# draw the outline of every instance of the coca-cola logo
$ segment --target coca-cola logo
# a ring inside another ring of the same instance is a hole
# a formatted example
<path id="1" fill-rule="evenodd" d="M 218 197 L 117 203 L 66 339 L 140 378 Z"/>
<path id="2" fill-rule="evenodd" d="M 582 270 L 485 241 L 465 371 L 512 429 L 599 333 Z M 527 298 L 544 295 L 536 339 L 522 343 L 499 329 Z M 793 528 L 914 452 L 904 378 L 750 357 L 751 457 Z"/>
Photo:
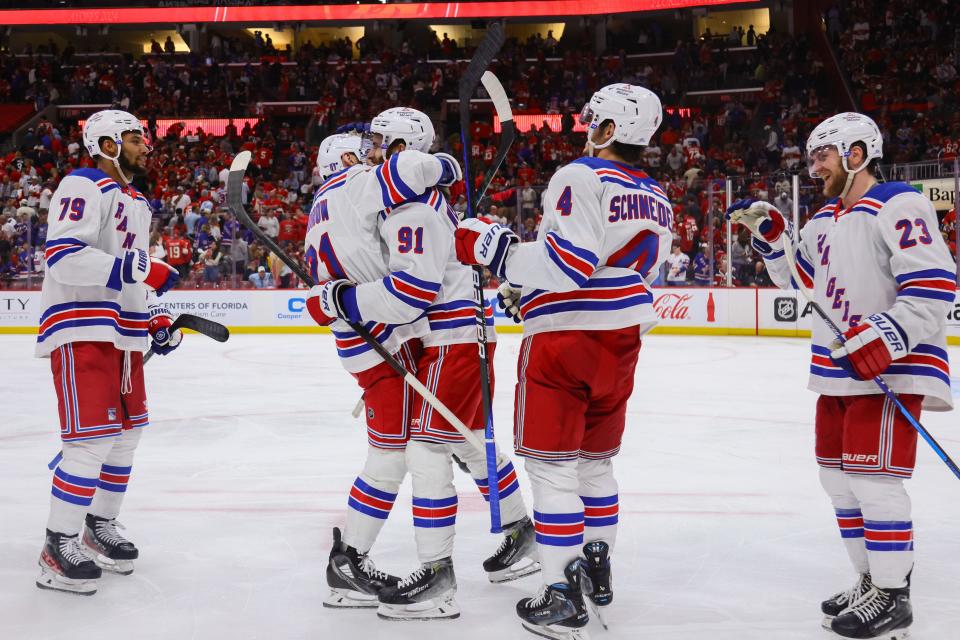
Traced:
<path id="1" fill-rule="evenodd" d="M 685 320 L 689 318 L 690 312 L 689 303 L 692 298 L 692 294 L 665 293 L 658 296 L 655 300 L 653 306 L 658 318 L 662 320 L 668 319 L 673 320 Z"/>

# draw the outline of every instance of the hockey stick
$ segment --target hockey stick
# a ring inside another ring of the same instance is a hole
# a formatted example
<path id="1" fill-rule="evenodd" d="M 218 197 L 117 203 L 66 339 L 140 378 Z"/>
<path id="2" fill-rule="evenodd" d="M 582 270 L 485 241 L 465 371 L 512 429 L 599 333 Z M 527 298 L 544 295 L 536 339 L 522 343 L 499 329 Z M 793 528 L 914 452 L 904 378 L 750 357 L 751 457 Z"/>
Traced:
<path id="1" fill-rule="evenodd" d="M 236 155 L 229 170 L 227 186 L 227 205 L 232 214 L 246 227 L 304 283 L 312 286 L 316 283 L 303 266 L 283 251 L 249 216 L 242 202 L 242 191 L 241 186 L 245 171 L 250 161 L 251 155 L 249 151 L 243 151 Z M 350 321 L 346 321 L 352 330 L 366 343 L 415 391 L 453 426 L 473 446 L 479 451 L 485 451 L 482 441 L 448 408 L 417 379 L 415 375 L 407 371 L 362 325 Z"/>
<path id="2" fill-rule="evenodd" d="M 887 384 L 879 375 L 872 379 L 877 386 L 896 407 L 901 414 L 921 436 L 958 479 L 960 479 L 960 469 L 943 448 L 919 421 L 907 410 Z M 841 331 L 814 299 L 811 291 L 805 287 L 801 278 L 796 264 L 792 240 L 785 231 L 783 235 L 785 255 L 789 269 L 795 282 L 796 287 L 809 302 L 816 313 L 830 329 L 842 344 L 845 340 Z"/>
<path id="3" fill-rule="evenodd" d="M 505 33 L 502 23 L 494 22 L 488 29 L 459 83 L 459 99 L 461 134 L 464 162 L 463 170 L 468 218 L 476 218 L 475 205 L 472 192 L 473 178 L 469 162 L 470 136 L 470 101 L 477 87 L 485 77 L 493 77 L 491 98 L 501 102 L 497 106 L 498 113 L 504 102 L 509 111 L 509 103 L 499 81 L 487 69 L 505 42 Z M 491 520 L 491 533 L 498 533 L 502 531 L 501 523 L 499 485 L 490 384 L 490 364 L 487 346 L 485 303 L 483 292 L 483 268 L 475 264 L 472 269 L 482 402 L 484 415 L 488 494 Z M 512 141 L 512 137 L 506 140 L 502 139 L 495 168 L 499 168 Z M 492 177 L 492 173 L 487 177 L 484 189 Z M 510 118 L 511 130 L 512 124 L 512 114 Z"/>
<path id="4" fill-rule="evenodd" d="M 206 336 L 216 341 L 221 342 L 227 341 L 230 335 L 228 328 L 220 323 L 191 314 L 179 314 L 167 331 L 171 334 L 178 329 L 189 329 Z M 156 354 L 151 348 L 144 356 L 143 363 L 145 364 Z"/>
<path id="5" fill-rule="evenodd" d="M 516 129 L 509 100 L 498 78 L 491 71 L 485 71 L 481 77 L 481 82 L 491 98 L 501 124 L 501 137 L 497 152 L 493 162 L 491 171 L 478 191 L 476 197 L 478 203 L 482 201 L 492 181 L 509 152 L 509 150 L 516 138 Z M 364 406 L 364 401 L 361 396 L 352 412 L 352 416 L 357 419 L 362 413 Z"/>

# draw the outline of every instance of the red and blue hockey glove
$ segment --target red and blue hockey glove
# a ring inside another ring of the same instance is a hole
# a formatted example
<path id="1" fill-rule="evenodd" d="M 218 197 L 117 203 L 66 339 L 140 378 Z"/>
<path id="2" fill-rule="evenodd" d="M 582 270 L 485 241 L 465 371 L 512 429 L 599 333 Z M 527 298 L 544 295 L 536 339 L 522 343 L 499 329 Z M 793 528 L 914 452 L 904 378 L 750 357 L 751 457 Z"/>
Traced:
<path id="1" fill-rule="evenodd" d="M 516 323 L 520 323 L 522 319 L 520 307 L 521 292 L 521 288 L 515 286 L 508 282 L 504 282 L 498 289 L 497 296 L 498 306 L 504 310 L 506 316 L 511 319 Z"/>
<path id="2" fill-rule="evenodd" d="M 455 233 L 456 253 L 458 260 L 462 263 L 470 265 L 486 265 L 497 278 L 503 280 L 505 275 L 506 260 L 510 249 L 514 244 L 519 242 L 519 237 L 512 231 L 503 225 L 487 222 L 481 219 L 468 219 L 461 221 Z"/>
<path id="3" fill-rule="evenodd" d="M 726 218 L 736 224 L 742 224 L 748 228 L 755 237 L 771 244 L 777 243 L 786 227 L 786 222 L 782 213 L 773 205 L 762 201 L 751 199 L 743 199 L 733 203 L 726 211 Z"/>
<path id="4" fill-rule="evenodd" d="M 888 314 L 876 314 L 866 319 L 863 323 L 844 332 L 844 341 L 835 340 L 829 346 L 831 360 L 858 380 L 871 380 L 885 372 L 893 361 L 907 355 L 909 351 L 903 332 Z"/>
<path id="5" fill-rule="evenodd" d="M 175 268 L 160 260 L 151 257 L 143 250 L 137 249 L 126 252 L 123 258 L 118 258 L 114 271 L 119 271 L 123 284 L 134 284 L 141 283 L 153 290 L 160 296 L 175 285 L 180 278 L 179 274 Z M 111 276 L 111 281 L 115 280 Z"/>
<path id="6" fill-rule="evenodd" d="M 449 187 L 463 179 L 462 171 L 460 166 L 456 159 L 451 155 L 443 152 L 434 154 L 435 158 L 440 161 L 442 168 L 442 172 L 437 184 L 442 187 Z"/>
<path id="7" fill-rule="evenodd" d="M 306 300 L 306 306 L 307 310 L 316 323 L 321 326 L 328 326 L 337 318 L 357 322 L 361 321 L 357 307 L 355 285 L 349 281 L 341 279 L 322 282 L 312 287 Z"/>
<path id="8" fill-rule="evenodd" d="M 179 346 L 183 337 L 182 332 L 178 329 L 171 332 L 170 328 L 173 322 L 173 316 L 162 307 L 156 306 L 150 308 L 150 320 L 148 324 L 148 330 L 151 337 L 151 350 L 160 355 L 166 355 L 171 352 Z"/>

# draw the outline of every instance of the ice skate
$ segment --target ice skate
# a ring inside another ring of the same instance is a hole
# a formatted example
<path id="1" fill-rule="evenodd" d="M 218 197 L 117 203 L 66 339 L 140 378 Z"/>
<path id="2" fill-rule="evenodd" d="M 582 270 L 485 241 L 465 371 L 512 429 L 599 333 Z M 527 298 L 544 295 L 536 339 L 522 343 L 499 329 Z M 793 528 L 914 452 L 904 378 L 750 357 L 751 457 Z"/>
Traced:
<path id="1" fill-rule="evenodd" d="M 340 528 L 333 528 L 334 541 L 326 571 L 327 583 L 330 588 L 330 592 L 323 602 L 323 606 L 333 608 L 373 608 L 380 606 L 377 597 L 382 588 L 395 585 L 400 579 L 378 570 L 369 556 L 342 542 Z"/>
<path id="2" fill-rule="evenodd" d="M 824 616 L 822 623 L 824 628 L 830 629 L 832 620 L 841 613 L 857 602 L 862 596 L 868 592 L 873 585 L 869 573 L 865 574 L 860 574 L 856 583 L 850 589 L 837 593 L 821 603 L 821 609 Z"/>
<path id="3" fill-rule="evenodd" d="M 568 582 L 546 585 L 538 595 L 520 600 L 515 607 L 525 629 L 537 635 L 554 640 L 589 640 L 589 635 L 585 628 L 589 620 L 580 585 L 582 560 L 578 558 L 570 563 L 564 572 Z"/>
<path id="4" fill-rule="evenodd" d="M 384 619 L 395 620 L 419 620 L 450 619 L 459 617 L 460 611 L 454 599 L 457 585 L 451 558 L 448 557 L 424 564 L 397 584 L 382 590 L 379 597 L 378 616 Z"/>
<path id="5" fill-rule="evenodd" d="M 603 609 L 613 602 L 611 565 L 609 557 L 609 545 L 602 541 L 592 541 L 583 546 L 584 560 L 581 564 L 581 588 L 586 600 L 593 612 L 601 623 L 604 629 L 608 629 L 608 627 Z"/>
<path id="6" fill-rule="evenodd" d="M 894 589 L 882 589 L 873 585 L 857 602 L 836 617 L 831 623 L 831 630 L 838 635 L 847 638 L 878 640 L 902 640 L 909 637 L 909 628 L 912 623 L 912 609 L 910 601 L 909 587 Z"/>
<path id="7" fill-rule="evenodd" d="M 133 543 L 126 539 L 117 531 L 124 528 L 116 519 L 109 519 L 87 514 L 83 534 L 83 543 L 91 553 L 95 563 L 103 570 L 124 575 L 132 574 L 134 570 L 133 560 L 138 559 L 138 550 Z"/>
<path id="8" fill-rule="evenodd" d="M 540 571 L 540 566 L 537 556 L 534 527 L 528 516 L 503 528 L 504 538 L 499 547 L 494 554 L 483 562 L 483 568 L 488 574 L 488 578 L 491 583 L 500 583 L 510 581 Z"/>
<path id="9" fill-rule="evenodd" d="M 39 561 L 41 575 L 36 584 L 38 588 L 92 596 L 97 590 L 96 580 L 102 576 L 101 570 L 84 551 L 80 543 L 78 534 L 68 535 L 47 530 L 45 542 Z"/>

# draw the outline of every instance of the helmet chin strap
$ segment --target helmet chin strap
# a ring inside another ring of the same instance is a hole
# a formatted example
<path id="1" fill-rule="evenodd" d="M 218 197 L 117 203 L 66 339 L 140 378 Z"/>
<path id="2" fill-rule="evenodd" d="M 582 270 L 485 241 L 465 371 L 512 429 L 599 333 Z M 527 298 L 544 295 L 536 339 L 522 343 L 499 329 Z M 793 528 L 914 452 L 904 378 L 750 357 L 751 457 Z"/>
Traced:
<path id="1" fill-rule="evenodd" d="M 842 165 L 847 174 L 847 176 L 843 190 L 841 192 L 839 197 L 841 201 L 845 201 L 857 173 L 866 168 L 869 163 L 865 160 L 858 169 L 851 170 L 848 166 L 846 156 L 842 156 L 841 159 Z"/>
<path id="2" fill-rule="evenodd" d="M 605 143 L 599 144 L 594 143 L 590 135 L 588 135 L 586 147 L 587 147 L 587 157 L 595 157 L 595 151 L 609 147 L 614 141 L 614 137 L 611 133 L 611 136 Z"/>
<path id="3" fill-rule="evenodd" d="M 122 151 L 121 147 L 118 145 L 117 155 L 113 157 L 109 156 L 104 153 L 103 156 L 108 159 L 113 163 L 116 168 L 118 173 L 126 184 L 123 186 L 128 186 L 132 180 L 132 176 L 128 177 L 125 173 L 121 168 L 119 162 L 120 155 Z"/>

